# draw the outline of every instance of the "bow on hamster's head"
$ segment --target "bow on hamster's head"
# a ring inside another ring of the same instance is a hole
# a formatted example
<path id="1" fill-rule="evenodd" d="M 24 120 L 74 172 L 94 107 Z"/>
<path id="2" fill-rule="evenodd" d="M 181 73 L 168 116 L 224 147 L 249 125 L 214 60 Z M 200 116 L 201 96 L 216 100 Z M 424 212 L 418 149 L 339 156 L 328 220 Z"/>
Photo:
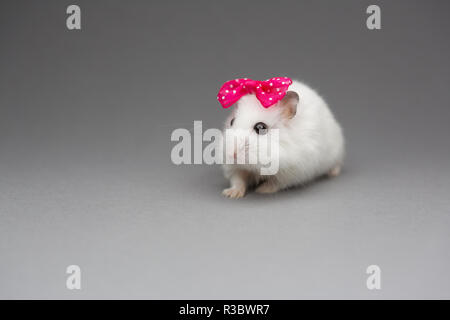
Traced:
<path id="1" fill-rule="evenodd" d="M 257 143 L 263 139 L 268 139 L 272 133 L 273 129 L 278 129 L 281 131 L 288 125 L 290 121 L 296 114 L 299 97 L 297 93 L 293 91 L 287 91 L 283 99 L 268 108 L 263 107 L 261 103 L 254 94 L 249 94 L 242 97 L 234 106 L 234 110 L 227 119 L 225 125 L 226 134 L 234 137 L 235 141 L 235 148 L 230 150 L 226 149 L 226 157 L 230 159 L 236 159 L 240 153 L 243 158 L 242 153 L 255 152 L 267 152 L 268 145 L 264 143 Z"/>

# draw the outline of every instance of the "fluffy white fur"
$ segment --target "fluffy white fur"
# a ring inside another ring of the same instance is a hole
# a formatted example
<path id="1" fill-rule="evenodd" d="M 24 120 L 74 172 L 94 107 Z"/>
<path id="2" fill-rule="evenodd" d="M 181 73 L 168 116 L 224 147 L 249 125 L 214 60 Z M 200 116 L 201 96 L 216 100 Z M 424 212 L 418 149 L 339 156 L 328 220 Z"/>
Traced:
<path id="1" fill-rule="evenodd" d="M 326 103 L 314 90 L 302 83 L 295 81 L 288 89 L 297 93 L 299 97 L 295 116 L 290 119 L 286 117 L 286 107 L 281 101 L 276 105 L 266 109 L 260 103 L 254 95 L 247 95 L 241 98 L 235 106 L 233 111 L 226 121 L 225 128 L 233 130 L 238 138 L 238 147 L 235 152 L 248 152 L 248 147 L 257 139 L 257 134 L 253 129 L 254 125 L 259 122 L 265 123 L 269 126 L 268 136 L 273 128 L 279 128 L 279 172 L 272 176 L 260 176 L 260 165 L 239 164 L 227 164 L 223 165 L 225 177 L 229 179 L 231 184 L 230 188 L 224 190 L 223 194 L 232 198 L 239 198 L 243 196 L 251 185 L 257 186 L 255 191 L 262 193 L 272 193 L 293 186 L 303 184 L 317 177 L 327 174 L 334 176 L 339 174 L 344 156 L 344 139 L 342 130 Z M 227 154 L 226 158 L 232 158 L 234 154 Z M 234 119 L 233 126 L 229 127 L 231 119 Z"/>

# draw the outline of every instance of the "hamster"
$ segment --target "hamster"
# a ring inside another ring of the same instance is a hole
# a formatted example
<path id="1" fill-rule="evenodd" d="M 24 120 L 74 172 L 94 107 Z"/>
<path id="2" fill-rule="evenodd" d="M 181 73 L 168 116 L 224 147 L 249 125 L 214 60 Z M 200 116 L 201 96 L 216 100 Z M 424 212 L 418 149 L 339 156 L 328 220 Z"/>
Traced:
<path id="1" fill-rule="evenodd" d="M 293 81 L 284 98 L 269 108 L 264 108 L 254 94 L 248 94 L 242 97 L 235 104 L 232 111 L 225 124 L 225 130 L 237 137 L 235 147 L 225 151 L 225 159 L 235 159 L 241 154 L 255 151 L 251 147 L 259 133 L 271 135 L 271 130 L 278 129 L 279 143 L 279 153 L 278 171 L 272 175 L 261 175 L 261 163 L 252 164 L 246 163 L 237 165 L 237 161 L 227 162 L 222 166 L 225 177 L 230 181 L 230 187 L 223 190 L 223 195 L 230 198 L 242 198 L 251 187 L 255 187 L 255 192 L 265 194 L 274 193 L 284 189 L 304 184 L 320 176 L 326 175 L 334 177 L 339 175 L 343 162 L 345 150 L 343 131 L 326 103 L 318 93 L 306 85 L 297 81 Z"/>

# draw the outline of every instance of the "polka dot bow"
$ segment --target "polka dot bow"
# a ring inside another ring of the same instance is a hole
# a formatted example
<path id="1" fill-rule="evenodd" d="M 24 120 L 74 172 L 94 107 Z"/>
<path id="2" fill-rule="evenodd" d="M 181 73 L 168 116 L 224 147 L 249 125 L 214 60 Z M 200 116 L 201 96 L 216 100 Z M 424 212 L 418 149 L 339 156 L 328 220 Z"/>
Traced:
<path id="1" fill-rule="evenodd" d="M 243 95 L 254 93 L 263 106 L 263 107 L 267 108 L 275 104 L 283 98 L 292 82 L 291 78 L 283 77 L 276 77 L 263 81 L 259 81 L 246 78 L 231 80 L 224 83 L 219 91 L 217 98 L 223 108 L 228 108 L 238 101 Z"/>

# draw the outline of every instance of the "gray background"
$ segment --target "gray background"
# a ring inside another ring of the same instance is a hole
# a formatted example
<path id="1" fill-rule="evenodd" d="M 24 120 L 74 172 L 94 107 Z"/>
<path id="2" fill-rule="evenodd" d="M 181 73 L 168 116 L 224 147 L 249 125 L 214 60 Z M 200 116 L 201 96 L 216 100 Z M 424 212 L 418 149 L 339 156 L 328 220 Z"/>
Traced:
<path id="1" fill-rule="evenodd" d="M 52 1 L 1 1 L 0 12 L 0 298 L 234 298 L 279 299 L 316 298 L 450 298 L 449 136 L 450 62 L 448 1 Z M 251 194 L 238 202 L 221 197 L 221 190 L 227 185 L 218 166 L 194 165 L 177 167 L 170 162 L 171 130 L 181 127 L 192 129 L 194 120 L 203 120 L 204 128 L 220 127 L 227 114 L 214 99 L 222 82 L 237 77 L 266 78 L 281 74 L 309 82 L 327 99 L 344 128 L 349 151 L 342 176 L 267 197 Z M 382 31 L 369 31 L 365 25 L 367 5 L 377 2 L 382 8 Z M 82 31 L 67 31 L 65 8 L 75 2 L 82 8 Z M 82 268 L 82 291 L 69 291 L 65 287 L 67 265 L 76 264 Z M 382 290 L 370 292 L 366 287 L 366 266 L 376 264 L 382 268 Z"/>

